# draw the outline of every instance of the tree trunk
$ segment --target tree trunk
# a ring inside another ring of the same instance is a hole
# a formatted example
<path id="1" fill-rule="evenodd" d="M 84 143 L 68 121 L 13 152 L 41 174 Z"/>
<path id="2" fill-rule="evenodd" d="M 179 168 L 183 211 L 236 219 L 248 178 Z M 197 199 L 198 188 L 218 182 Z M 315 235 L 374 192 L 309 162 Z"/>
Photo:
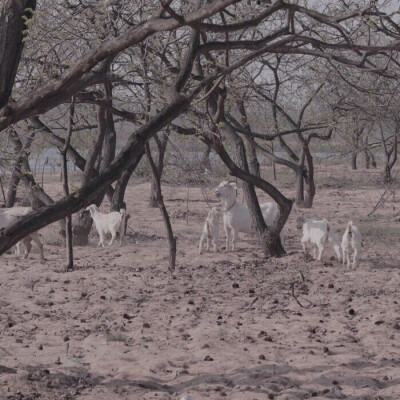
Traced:
<path id="1" fill-rule="evenodd" d="M 125 208 L 124 198 L 126 189 L 132 174 L 135 170 L 140 161 L 144 154 L 144 149 L 139 155 L 135 162 L 129 165 L 124 171 L 121 176 L 118 180 L 116 184 L 114 194 L 111 203 L 111 211 L 118 211 L 122 208 Z"/>
<path id="2" fill-rule="evenodd" d="M 8 184 L 8 188 L 6 202 L 6 208 L 10 208 L 14 206 L 16 199 L 17 189 L 20 181 L 21 167 L 23 160 L 21 156 L 20 158 L 20 153 L 22 149 L 22 144 L 19 139 L 16 143 L 13 139 L 13 135 L 17 133 L 12 129 L 10 129 L 9 134 L 10 139 L 14 142 L 14 152 L 16 156 L 13 166 L 12 172 Z"/>
<path id="3" fill-rule="evenodd" d="M 73 245 L 78 246 L 87 246 L 89 242 L 89 234 L 92 226 L 93 220 L 87 212 L 79 212 L 75 218 L 72 230 L 73 236 Z M 99 205 L 98 201 L 95 205 Z"/>
<path id="4" fill-rule="evenodd" d="M 364 153 L 365 163 L 365 167 L 366 169 L 370 169 L 371 161 L 370 155 L 368 150 L 365 150 Z"/>
<path id="5" fill-rule="evenodd" d="M 114 160 L 116 151 L 116 131 L 115 129 L 114 118 L 112 113 L 107 107 L 106 112 L 106 128 L 104 142 L 103 146 L 103 150 L 99 171 L 104 171 L 110 164 Z M 108 105 L 112 106 L 112 83 L 107 83 L 104 85 L 106 94 L 106 100 Z M 114 192 L 111 185 L 106 189 L 106 194 L 111 203 Z"/>
<path id="6" fill-rule="evenodd" d="M 247 146 L 246 147 L 246 151 L 249 156 L 247 157 L 249 165 L 249 170 L 254 176 L 260 177 L 260 165 L 258 161 L 254 137 L 248 136 L 246 134 L 245 138 Z M 244 104 L 244 100 L 237 100 L 237 104 L 240 115 L 240 121 L 244 128 L 250 133 L 251 129 L 248 120 L 246 109 Z"/>
<path id="7" fill-rule="evenodd" d="M 158 207 L 157 188 L 156 190 L 157 184 L 155 181 L 154 175 L 153 177 L 152 175 L 151 181 L 151 185 L 149 198 L 148 207 L 150 208 L 154 208 Z"/>
<path id="8" fill-rule="evenodd" d="M 357 170 L 357 153 L 353 152 L 352 151 L 351 158 L 351 166 L 352 170 Z"/>
<path id="9" fill-rule="evenodd" d="M 0 109 L 6 105 L 11 95 L 24 44 L 24 39 L 28 27 L 27 23 L 32 17 L 32 12 L 36 7 L 36 0 L 4 0 L 0 18 Z"/>
<path id="10" fill-rule="evenodd" d="M 258 160 L 255 146 L 254 142 L 254 138 L 250 137 L 246 137 L 247 145 L 247 151 L 249 155 L 249 169 L 252 174 L 258 177 L 260 177 L 260 164 Z"/>
<path id="11" fill-rule="evenodd" d="M 308 144 L 304 150 L 306 157 L 308 169 L 306 179 L 305 177 L 306 186 L 306 190 L 304 204 L 304 208 L 312 208 L 314 198 L 316 193 L 314 177 L 314 167 L 313 158 L 311 154 L 311 152 L 308 146 Z"/>
<path id="12" fill-rule="evenodd" d="M 203 153 L 201 163 L 202 167 L 205 169 L 211 170 L 210 153 L 211 155 L 211 146 L 206 146 L 206 148 Z"/>
<path id="13" fill-rule="evenodd" d="M 172 227 L 167 209 L 164 202 L 162 193 L 161 184 L 161 177 L 152 157 L 149 142 L 146 145 L 146 153 L 153 175 L 153 177 L 156 187 L 157 200 L 158 206 L 162 215 L 165 227 L 167 232 L 167 236 L 169 245 L 169 270 L 171 271 L 175 270 L 176 264 L 176 248 L 177 242 L 176 238 L 173 233 Z"/>
<path id="14" fill-rule="evenodd" d="M 69 123 L 67 135 L 63 149 L 61 151 L 62 158 L 63 180 L 63 185 L 64 195 L 67 196 L 69 195 L 68 170 L 67 157 L 67 153 L 73 130 L 74 107 L 75 100 L 73 96 L 71 102 L 69 114 Z M 67 263 L 66 270 L 73 270 L 74 268 L 73 252 L 72 221 L 72 215 L 70 214 L 66 216 L 66 243 Z"/>
<path id="15" fill-rule="evenodd" d="M 278 257 L 286 254 L 280 239 L 280 233 L 286 222 L 291 211 L 292 206 L 292 202 L 288 199 L 273 186 L 268 182 L 247 172 L 235 164 L 221 143 L 214 140 L 213 141 L 206 139 L 207 142 L 211 143 L 214 149 L 228 168 L 233 176 L 237 177 L 243 181 L 256 186 L 271 196 L 278 205 L 280 211 L 278 217 L 274 222 L 273 226 L 266 227 L 253 186 L 253 191 L 249 191 L 251 200 L 249 210 L 254 224 L 257 224 L 257 231 L 262 242 L 262 247 L 265 255 L 268 256 Z M 243 141 L 239 151 L 244 152 Z"/>
<path id="16" fill-rule="evenodd" d="M 303 207 L 304 201 L 304 172 L 303 168 L 299 168 L 299 169 L 296 173 L 296 195 L 295 202 L 298 207 Z"/>
<path id="17" fill-rule="evenodd" d="M 106 133 L 106 127 L 107 123 L 106 118 L 106 112 L 104 106 L 99 106 L 98 109 L 97 119 L 98 123 L 98 136 L 96 141 L 91 148 L 86 161 L 82 181 L 82 186 L 84 186 L 94 177 L 94 168 L 97 160 L 101 154 Z M 86 246 L 89 242 L 89 236 L 93 221 L 89 214 L 82 212 L 77 214 L 72 228 L 73 236 L 73 245 Z M 98 207 L 103 200 L 105 192 L 103 192 L 95 199 L 95 203 Z"/>
<path id="18" fill-rule="evenodd" d="M 282 227 L 272 226 L 267 227 L 264 220 L 253 183 L 243 179 L 243 188 L 247 205 L 252 219 L 253 228 L 258 234 L 262 247 L 263 251 L 266 256 L 279 257 L 285 255 L 286 253 L 281 243 L 280 234 Z M 234 131 L 227 126 L 227 130 L 232 138 L 233 138 L 236 146 L 237 158 L 239 161 L 239 168 L 247 174 L 249 174 L 249 167 L 244 143 L 240 136 Z M 253 174 L 251 174 L 256 179 L 261 181 L 261 178 Z M 231 172 L 233 172 L 231 168 L 227 165 Z"/>
<path id="19" fill-rule="evenodd" d="M 305 164 L 305 154 L 304 150 L 303 150 L 299 159 L 299 163 L 298 168 L 296 171 L 296 197 L 295 202 L 297 206 L 302 207 L 303 207 L 304 203 L 304 186 L 305 172 L 304 168 Z"/>
<path id="20" fill-rule="evenodd" d="M 158 134 L 154 137 L 157 147 L 158 151 L 158 155 L 157 164 L 153 161 L 156 167 L 158 175 L 160 180 L 164 169 L 165 163 L 165 158 L 166 148 L 168 141 L 168 135 L 162 132 L 160 138 Z M 156 180 L 159 178 L 155 178 L 153 173 L 151 181 L 151 187 L 148 206 L 151 208 L 159 207 L 159 203 L 157 190 L 158 184 Z"/>
<path id="21" fill-rule="evenodd" d="M 17 190 L 21 177 L 24 173 L 21 169 L 23 165 L 27 166 L 27 170 L 25 172 L 26 173 L 30 172 L 30 168 L 28 162 L 29 150 L 32 144 L 36 134 L 36 131 L 31 131 L 27 139 L 25 144 L 23 145 L 16 131 L 13 128 L 9 130 L 9 137 L 14 145 L 15 159 L 9 183 L 9 190 L 8 190 L 6 207 L 13 207 L 15 203 Z"/>
<path id="22" fill-rule="evenodd" d="M 384 182 L 385 184 L 389 184 L 392 183 L 392 177 L 390 164 L 388 161 L 385 166 L 384 177 Z"/>
<path id="23" fill-rule="evenodd" d="M 371 164 L 372 168 L 377 168 L 377 165 L 376 160 L 374 155 L 370 150 L 369 152 L 370 158 L 371 160 Z"/>

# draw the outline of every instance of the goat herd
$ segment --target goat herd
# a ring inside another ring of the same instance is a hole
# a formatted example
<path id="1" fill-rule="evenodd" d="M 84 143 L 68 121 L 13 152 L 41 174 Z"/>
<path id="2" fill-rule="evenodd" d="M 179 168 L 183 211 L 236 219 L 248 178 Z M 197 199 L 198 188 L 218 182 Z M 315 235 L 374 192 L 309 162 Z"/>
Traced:
<path id="1" fill-rule="evenodd" d="M 254 233 L 248 208 L 236 200 L 236 194 L 237 188 L 236 183 L 226 180 L 219 184 L 215 192 L 216 196 L 221 199 L 221 207 L 215 207 L 210 210 L 204 224 L 200 239 L 199 253 L 202 254 L 206 240 L 206 250 L 210 251 L 211 243 L 214 251 L 218 251 L 219 227 L 220 218 L 223 213 L 223 223 L 226 236 L 226 251 L 234 251 L 239 232 L 250 234 Z M 340 263 L 343 259 L 343 264 L 347 263 L 347 267 L 357 267 L 359 254 L 362 244 L 362 238 L 359 229 L 350 221 L 347 226 L 342 239 L 341 247 L 335 231 L 326 219 L 318 221 L 302 216 L 297 219 L 297 229 L 303 229 L 303 236 L 301 240 L 304 252 L 307 252 L 306 244 L 311 243 L 313 250 L 313 257 L 321 261 L 325 249 L 328 243 L 332 244 Z M 94 203 L 85 209 L 90 212 L 100 239 L 98 245 L 104 247 L 105 235 L 111 234 L 110 246 L 120 234 L 120 246 L 124 232 L 125 222 L 129 216 L 124 209 L 106 214 L 102 213 Z M 34 232 L 23 239 L 15 246 L 15 254 L 27 258 L 32 247 L 32 242 L 38 248 L 41 260 L 44 261 L 43 246 L 40 240 L 38 232 Z M 15 222 L 21 217 L 32 211 L 31 207 L 0 208 L 0 230 Z M 260 206 L 266 225 L 271 226 L 279 211 L 277 203 L 272 202 L 261 204 Z M 284 246 L 285 235 L 281 231 L 281 241 Z M 351 264 L 350 257 L 351 252 L 353 256 L 353 261 Z"/>
<path id="2" fill-rule="evenodd" d="M 236 194 L 237 188 L 236 183 L 225 180 L 219 184 L 215 192 L 217 197 L 221 199 L 221 203 L 222 207 L 215 207 L 210 210 L 204 224 L 200 239 L 199 249 L 199 253 L 202 254 L 204 247 L 204 243 L 207 239 L 207 245 L 206 250 L 210 251 L 210 244 L 212 244 L 214 251 L 218 251 L 219 221 L 221 214 L 223 214 L 223 223 L 226 236 L 226 250 L 235 250 L 235 245 L 239 232 L 246 233 L 254 233 L 252 226 L 250 213 L 247 207 L 236 201 Z M 303 229 L 303 235 L 301 242 L 304 252 L 307 253 L 306 244 L 311 243 L 313 250 L 313 257 L 321 261 L 325 249 L 328 243 L 332 244 L 340 263 L 343 259 L 343 264 L 347 263 L 347 267 L 357 267 L 359 254 L 362 244 L 362 238 L 359 230 L 350 220 L 342 237 L 341 247 L 335 231 L 326 219 L 318 221 L 302 216 L 297 219 L 297 229 Z M 260 206 L 266 225 L 271 226 L 279 211 L 276 203 L 272 202 L 261 204 Z M 285 241 L 285 235 L 281 231 L 281 241 L 283 246 Z M 350 258 L 351 252 L 353 256 L 353 262 L 351 263 Z"/>

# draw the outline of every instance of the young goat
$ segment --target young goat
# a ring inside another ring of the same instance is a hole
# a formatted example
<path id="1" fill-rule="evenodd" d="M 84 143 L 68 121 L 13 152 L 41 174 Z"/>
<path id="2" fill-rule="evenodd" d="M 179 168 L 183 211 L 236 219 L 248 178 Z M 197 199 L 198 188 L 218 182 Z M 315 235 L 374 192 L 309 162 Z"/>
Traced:
<path id="1" fill-rule="evenodd" d="M 30 207 L 13 207 L 11 208 L 4 208 L 0 209 L 0 229 L 5 228 L 9 225 L 17 221 L 21 217 L 27 215 L 34 210 Z M 43 245 L 39 237 L 38 232 L 33 232 L 24 238 L 16 244 L 15 249 L 15 255 L 22 255 L 22 245 L 25 249 L 25 252 L 23 258 L 27 258 L 29 254 L 32 247 L 31 242 L 38 248 L 40 255 L 40 260 L 44 261 Z"/>
<path id="2" fill-rule="evenodd" d="M 339 262 L 341 261 L 341 255 L 339 243 L 335 230 L 330 225 L 326 219 L 320 220 L 313 220 L 301 215 L 297 220 L 297 229 L 303 229 L 303 236 L 301 240 L 304 252 L 307 254 L 306 244 L 310 242 L 313 246 L 313 257 L 321 262 L 323 254 L 328 242 L 332 243 Z"/>
<path id="3" fill-rule="evenodd" d="M 211 242 L 216 253 L 219 249 L 218 245 L 219 233 L 219 221 L 223 210 L 219 207 L 213 207 L 209 212 L 205 222 L 203 228 L 200 239 L 199 248 L 199 254 L 202 254 L 203 250 L 204 241 L 207 240 L 206 252 L 210 251 L 210 244 Z"/>
<path id="4" fill-rule="evenodd" d="M 234 251 L 239 232 L 250 234 L 255 234 L 252 224 L 251 216 L 248 208 L 242 204 L 236 201 L 236 193 L 237 187 L 235 183 L 226 180 L 220 183 L 215 192 L 217 197 L 221 198 L 224 213 L 223 217 L 224 227 L 226 235 L 226 252 L 231 248 Z M 260 204 L 261 211 L 267 226 L 272 226 L 279 211 L 277 204 L 273 202 Z M 281 232 L 280 238 L 283 246 L 284 244 L 285 235 Z"/>
<path id="5" fill-rule="evenodd" d="M 353 268 L 356 268 L 358 264 L 358 258 L 362 245 L 362 237 L 360 232 L 358 228 L 354 225 L 352 221 L 349 221 L 346 229 L 343 235 L 342 240 L 342 244 L 341 244 L 343 255 L 343 265 L 347 260 L 347 265 L 350 269 L 351 266 L 350 257 L 350 252 L 354 253 L 353 254 Z"/>
<path id="6" fill-rule="evenodd" d="M 91 204 L 85 209 L 89 211 L 94 222 L 100 238 L 99 242 L 97 247 L 101 246 L 104 247 L 104 243 L 105 235 L 109 233 L 111 234 L 111 239 L 108 245 L 112 246 L 118 232 L 120 235 L 120 247 L 122 244 L 122 239 L 124 232 L 124 226 L 126 218 L 126 210 L 124 209 L 106 214 L 100 212 L 100 210 L 95 204 Z"/>

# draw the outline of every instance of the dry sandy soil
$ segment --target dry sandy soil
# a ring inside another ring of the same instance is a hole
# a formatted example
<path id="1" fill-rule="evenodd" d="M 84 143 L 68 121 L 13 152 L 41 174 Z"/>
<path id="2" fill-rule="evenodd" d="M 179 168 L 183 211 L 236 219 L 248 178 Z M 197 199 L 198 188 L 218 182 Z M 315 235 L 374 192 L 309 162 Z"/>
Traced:
<path id="1" fill-rule="evenodd" d="M 393 218 L 400 205 L 391 199 L 371 218 L 366 217 L 382 192 L 369 186 L 352 189 L 330 187 L 321 183 L 315 201 L 315 207 L 306 213 L 311 217 L 327 217 L 342 234 L 349 217 L 362 228 L 364 245 L 359 268 L 351 271 L 338 263 L 330 250 L 322 264 L 307 258 L 300 251 L 300 232 L 295 229 L 295 219 L 303 211 L 294 207 L 287 228 L 289 255 L 280 259 L 264 259 L 254 238 L 242 237 L 236 252 L 198 255 L 198 239 L 208 207 L 200 189 L 190 188 L 188 224 L 186 218 L 186 187 L 165 186 L 164 194 L 178 240 L 178 267 L 172 275 L 167 271 L 168 253 L 163 224 L 158 210 L 147 209 L 148 184 L 132 185 L 127 194 L 127 203 L 132 216 L 130 234 L 122 247 L 96 248 L 97 238 L 94 233 L 90 247 L 75 248 L 77 269 L 64 274 L 65 252 L 56 235 L 57 225 L 41 230 L 48 262 L 40 264 L 37 252 L 27 260 L 18 260 L 12 255 L 2 256 L 0 263 L 0 399 L 68 399 L 91 400 L 132 399 L 179 399 L 188 395 L 194 400 L 227 398 L 234 400 L 341 398 L 365 400 L 400 400 L 400 298 L 399 294 L 400 250 L 400 223 Z M 358 180 L 358 176 L 346 171 L 341 180 Z M 372 172 L 362 171 L 365 181 L 375 179 Z M 55 196 L 62 194 L 58 183 L 51 192 Z M 293 195 L 289 187 L 283 187 L 284 194 Z"/>

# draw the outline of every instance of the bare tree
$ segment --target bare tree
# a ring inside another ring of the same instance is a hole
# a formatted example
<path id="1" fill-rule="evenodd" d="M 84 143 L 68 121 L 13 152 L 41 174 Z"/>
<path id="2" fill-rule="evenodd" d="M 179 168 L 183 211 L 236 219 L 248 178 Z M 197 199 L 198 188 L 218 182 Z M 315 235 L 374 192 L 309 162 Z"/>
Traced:
<path id="1" fill-rule="evenodd" d="M 0 131 L 4 130 L 13 124 L 64 106 L 71 96 L 82 99 L 97 85 L 110 83 L 119 84 L 118 93 L 122 98 L 131 93 L 131 99 L 143 104 L 144 94 L 135 80 L 137 65 L 122 62 L 121 54 L 133 60 L 137 59 L 139 45 L 157 35 L 158 40 L 168 40 L 168 51 L 161 54 L 160 65 L 169 64 L 165 71 L 163 96 L 149 121 L 137 121 L 137 110 L 122 109 L 123 104 L 107 104 L 107 99 L 97 99 L 97 105 L 102 105 L 114 115 L 133 123 L 132 132 L 121 151 L 108 166 L 79 189 L 56 203 L 25 217 L 1 233 L 0 254 L 25 235 L 81 209 L 109 189 L 111 184 L 122 177 L 125 171 L 133 171 L 142 156 L 149 140 L 180 116 L 187 112 L 194 99 L 201 95 L 201 102 L 216 95 L 220 98 L 221 82 L 239 68 L 246 66 L 268 54 L 288 54 L 304 56 L 310 60 L 320 59 L 327 63 L 338 64 L 391 79 L 397 78 L 397 52 L 400 47 L 399 34 L 385 28 L 388 21 L 398 27 L 392 16 L 379 9 L 376 3 L 363 2 L 353 11 L 339 6 L 333 15 L 323 7 L 315 9 L 277 0 L 269 4 L 248 4 L 243 0 L 214 0 L 200 7 L 187 4 L 180 15 L 173 7 L 172 2 L 165 3 L 155 12 L 152 4 L 143 4 L 132 23 L 128 18 L 115 20 L 112 29 L 115 35 L 94 44 L 93 39 L 101 37 L 94 27 L 91 32 L 78 38 L 79 46 L 69 46 L 71 56 L 66 59 L 66 45 L 62 47 L 64 54 L 60 63 L 55 55 L 51 64 L 34 58 L 35 43 L 41 40 L 40 27 L 45 20 L 38 22 L 33 30 L 29 53 L 33 68 L 41 68 L 46 74 L 36 82 L 27 79 L 22 91 L 14 85 L 11 100 L 6 88 L 0 87 L 0 95 L 6 105 L 0 109 Z M 267 190 L 280 207 L 281 212 L 269 240 L 272 244 L 287 218 L 291 203 L 266 181 L 256 179 L 245 168 L 234 163 L 219 138 L 217 126 L 213 135 L 208 137 L 208 142 L 221 157 L 233 174 L 251 184 Z M 190 55 L 190 63 L 173 62 L 177 47 L 188 47 L 188 29 L 197 30 L 204 39 Z M 373 30 L 379 34 L 379 40 L 371 42 L 363 29 L 346 29 L 351 25 L 364 26 L 365 19 L 375 15 Z M 28 77 L 30 72 L 23 70 L 17 58 L 6 67 L 8 76 L 12 76 L 9 71 L 18 71 Z M 66 16 L 73 11 L 81 18 L 98 18 L 89 12 L 79 14 L 81 9 L 67 6 L 65 10 Z M 198 58 L 203 68 L 203 76 L 197 76 L 192 64 Z M 248 18 L 241 22 L 235 21 L 235 15 L 246 11 Z M 48 29 L 58 42 L 64 45 L 65 38 Z M 228 124 L 223 119 L 223 136 L 230 134 Z M 261 232 L 264 228 L 255 205 L 255 212 Z M 4 60 L 7 50 L 2 46 L 0 60 Z M 107 67 L 111 61 L 117 68 L 110 71 Z M 19 35 L 14 32 L 11 42 Z M 78 53 L 80 48 L 84 48 L 83 55 Z M 224 65 L 218 61 L 223 55 Z M 217 63 L 210 62 L 210 55 Z M 222 19 L 222 11 L 228 11 Z M 5 69 L 3 61 L 0 70 Z M 47 21 L 54 24 L 58 21 Z"/>

